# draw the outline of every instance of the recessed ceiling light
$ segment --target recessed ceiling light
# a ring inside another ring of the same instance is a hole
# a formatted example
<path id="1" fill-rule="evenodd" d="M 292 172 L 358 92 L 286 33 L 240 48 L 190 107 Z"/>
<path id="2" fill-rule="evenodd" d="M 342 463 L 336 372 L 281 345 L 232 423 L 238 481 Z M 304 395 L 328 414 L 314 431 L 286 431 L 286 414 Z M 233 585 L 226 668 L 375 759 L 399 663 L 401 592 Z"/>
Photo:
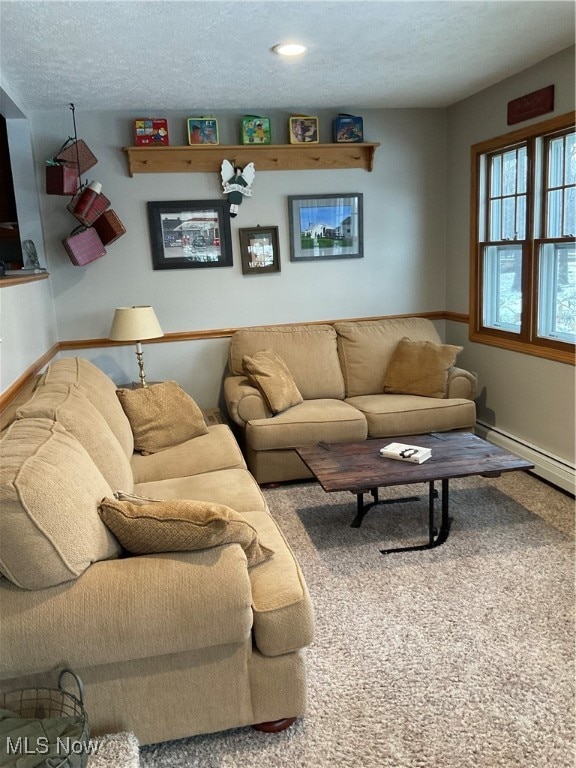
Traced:
<path id="1" fill-rule="evenodd" d="M 307 50 L 306 46 L 300 44 L 294 43 L 277 44 L 271 49 L 276 53 L 283 56 L 298 56 L 302 54 Z"/>

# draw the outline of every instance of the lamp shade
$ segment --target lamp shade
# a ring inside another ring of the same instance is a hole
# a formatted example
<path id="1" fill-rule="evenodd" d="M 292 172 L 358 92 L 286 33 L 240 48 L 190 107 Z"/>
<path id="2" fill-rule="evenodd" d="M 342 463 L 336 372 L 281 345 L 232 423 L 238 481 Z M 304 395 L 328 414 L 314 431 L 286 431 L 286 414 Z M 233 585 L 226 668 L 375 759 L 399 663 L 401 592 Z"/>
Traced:
<path id="1" fill-rule="evenodd" d="M 109 334 L 109 339 L 117 341 L 139 341 L 162 337 L 164 334 L 153 309 L 151 306 L 133 306 L 116 308 Z"/>

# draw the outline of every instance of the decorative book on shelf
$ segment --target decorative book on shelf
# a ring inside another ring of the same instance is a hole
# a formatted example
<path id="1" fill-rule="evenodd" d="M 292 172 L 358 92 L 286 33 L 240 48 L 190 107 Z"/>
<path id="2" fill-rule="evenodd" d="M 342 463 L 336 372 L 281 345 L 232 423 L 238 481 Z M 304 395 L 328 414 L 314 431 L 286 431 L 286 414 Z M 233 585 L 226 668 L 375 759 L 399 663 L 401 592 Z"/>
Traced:
<path id="1" fill-rule="evenodd" d="M 380 455 L 384 457 L 411 463 L 421 464 L 431 458 L 431 451 L 430 449 L 417 446 L 393 442 L 380 449 Z"/>

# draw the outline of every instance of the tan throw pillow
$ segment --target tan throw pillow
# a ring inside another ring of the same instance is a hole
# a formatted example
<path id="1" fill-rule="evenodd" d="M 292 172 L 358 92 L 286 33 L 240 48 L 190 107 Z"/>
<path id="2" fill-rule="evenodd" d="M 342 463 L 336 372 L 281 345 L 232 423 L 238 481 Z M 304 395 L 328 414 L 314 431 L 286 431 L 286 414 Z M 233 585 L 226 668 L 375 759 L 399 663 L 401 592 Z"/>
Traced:
<path id="1" fill-rule="evenodd" d="M 144 453 L 155 453 L 208 433 L 208 429 L 201 411 L 193 399 L 173 380 L 136 389 L 118 389 L 117 394 L 123 409 L 130 423 L 134 436 L 134 450 Z"/>
<path id="2" fill-rule="evenodd" d="M 446 397 L 448 373 L 449 369 L 454 366 L 456 358 L 463 348 L 459 346 L 438 344 L 427 341 L 411 341 L 405 336 L 398 344 L 391 357 L 384 379 L 384 393 L 419 395 L 429 397 L 442 398 Z"/>
<path id="3" fill-rule="evenodd" d="M 99 507 L 99 513 L 103 522 L 113 533 L 127 551 L 138 555 L 164 552 L 187 551 L 210 548 L 229 543 L 237 543 L 241 545 L 246 555 L 249 567 L 257 565 L 270 558 L 275 553 L 259 542 L 256 530 L 246 521 L 240 513 L 224 505 L 202 501 L 184 500 L 164 500 L 141 504 L 104 497 Z"/>
<path id="4" fill-rule="evenodd" d="M 303 402 L 303 398 L 295 383 L 290 371 L 281 357 L 271 350 L 257 351 L 252 357 L 245 355 L 243 359 L 243 368 L 250 382 L 260 390 L 270 410 L 275 414 L 283 411 L 290 407 Z"/>

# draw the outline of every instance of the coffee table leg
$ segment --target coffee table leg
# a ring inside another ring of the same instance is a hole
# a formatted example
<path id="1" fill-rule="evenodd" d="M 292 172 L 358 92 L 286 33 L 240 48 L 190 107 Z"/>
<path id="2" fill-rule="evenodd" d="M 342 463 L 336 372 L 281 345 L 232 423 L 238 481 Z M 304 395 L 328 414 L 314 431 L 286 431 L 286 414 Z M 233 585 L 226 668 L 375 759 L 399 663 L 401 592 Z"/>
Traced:
<path id="1" fill-rule="evenodd" d="M 434 501 L 437 497 L 437 493 L 434 486 L 434 480 L 429 483 L 429 544 L 432 545 L 437 534 L 437 530 L 435 526 L 435 508 Z"/>
<path id="2" fill-rule="evenodd" d="M 350 526 L 356 528 L 360 527 L 367 512 L 371 508 L 372 504 L 364 505 L 364 494 L 360 492 L 357 496 L 357 512 L 355 517 Z"/>
<path id="3" fill-rule="evenodd" d="M 449 515 L 449 479 L 447 478 L 442 480 L 441 520 L 441 525 L 440 530 L 432 546 L 438 546 L 444 543 L 447 539 L 449 535 L 452 521 L 452 519 Z"/>
<path id="4" fill-rule="evenodd" d="M 377 505 L 384 505 L 419 501 L 419 497 L 415 496 L 389 499 L 379 499 L 378 488 L 374 488 L 369 491 L 373 500 L 365 505 L 364 500 L 364 494 L 360 493 L 356 494 L 357 498 L 357 513 L 350 526 L 357 528 L 361 526 L 364 518 L 368 511 L 373 507 Z M 438 494 L 434 491 L 435 497 Z"/>
<path id="5" fill-rule="evenodd" d="M 449 535 L 452 520 L 449 516 L 449 479 L 442 479 L 441 518 L 441 522 L 439 531 L 435 528 L 434 501 L 437 496 L 434 486 L 434 481 L 429 481 L 429 538 L 428 543 L 420 545 L 399 548 L 385 549 L 380 550 L 381 554 L 389 554 L 401 552 L 421 551 L 434 548 L 444 543 L 447 539 Z"/>

